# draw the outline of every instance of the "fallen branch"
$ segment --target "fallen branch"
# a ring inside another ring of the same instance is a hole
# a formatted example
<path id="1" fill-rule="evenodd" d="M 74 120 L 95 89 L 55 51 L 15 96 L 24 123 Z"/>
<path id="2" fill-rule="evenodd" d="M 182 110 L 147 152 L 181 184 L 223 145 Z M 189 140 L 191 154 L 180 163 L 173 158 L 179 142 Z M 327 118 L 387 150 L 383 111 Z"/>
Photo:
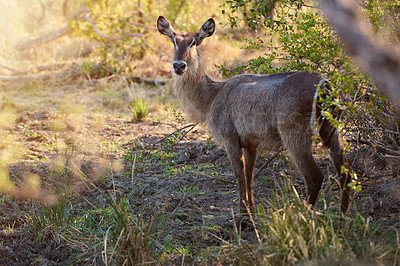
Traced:
<path id="1" fill-rule="evenodd" d="M 40 74 L 24 75 L 18 75 L 12 76 L 0 75 L 0 82 L 16 82 L 27 81 L 36 79 L 40 79 L 44 80 L 48 79 L 52 77 L 54 78 L 65 77 L 68 75 L 74 74 L 75 70 L 74 69 L 70 69 L 68 70 L 60 71 L 56 72 Z"/>
<path id="2" fill-rule="evenodd" d="M 360 139 L 354 140 L 356 139 L 351 139 L 351 141 L 367 145 L 382 153 L 393 156 L 398 157 L 400 157 L 400 151 L 393 150 L 383 146 L 384 145 L 374 143 L 364 139 Z"/>
<path id="3" fill-rule="evenodd" d="M 62 68 L 66 65 L 64 64 L 51 64 L 33 67 L 27 70 L 18 70 L 8 66 L 1 64 L 0 63 L 0 67 L 8 70 L 11 71 L 13 76 L 16 75 L 27 75 L 31 73 L 41 72 L 43 71 L 54 70 Z"/>
<path id="4" fill-rule="evenodd" d="M 261 174 L 262 170 L 264 170 L 269 163 L 273 160 L 281 153 L 282 149 L 280 149 L 280 150 L 270 157 L 257 171 L 254 178 L 256 178 Z"/>
<path id="5" fill-rule="evenodd" d="M 127 79 L 129 83 L 130 82 L 139 83 L 143 83 L 151 85 L 158 85 L 163 86 L 167 83 L 165 81 L 153 80 L 149 80 L 138 77 L 131 77 Z"/>
<path id="6" fill-rule="evenodd" d="M 15 69 L 5 65 L 1 64 L 0 63 L 0 67 L 15 73 L 20 73 L 21 71 Z"/>

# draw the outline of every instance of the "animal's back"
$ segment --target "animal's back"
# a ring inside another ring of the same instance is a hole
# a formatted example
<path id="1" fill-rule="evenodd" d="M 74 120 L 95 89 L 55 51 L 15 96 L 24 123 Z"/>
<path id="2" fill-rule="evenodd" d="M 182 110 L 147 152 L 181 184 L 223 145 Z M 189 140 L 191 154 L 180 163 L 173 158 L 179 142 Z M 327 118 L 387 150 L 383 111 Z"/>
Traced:
<path id="1" fill-rule="evenodd" d="M 237 134 L 240 140 L 242 147 L 251 146 L 259 147 L 262 150 L 277 150 L 281 145 L 281 141 L 279 131 L 279 125 L 294 123 L 309 123 L 316 87 L 320 79 L 319 75 L 315 73 L 303 72 L 287 72 L 267 76 L 251 75 L 241 75 L 230 79 L 225 82 L 223 90 L 219 94 L 213 103 L 209 117 L 209 126 L 215 137 L 218 141 L 223 143 L 224 139 L 230 134 Z M 303 121 L 298 119 L 306 117 L 309 120 Z"/>

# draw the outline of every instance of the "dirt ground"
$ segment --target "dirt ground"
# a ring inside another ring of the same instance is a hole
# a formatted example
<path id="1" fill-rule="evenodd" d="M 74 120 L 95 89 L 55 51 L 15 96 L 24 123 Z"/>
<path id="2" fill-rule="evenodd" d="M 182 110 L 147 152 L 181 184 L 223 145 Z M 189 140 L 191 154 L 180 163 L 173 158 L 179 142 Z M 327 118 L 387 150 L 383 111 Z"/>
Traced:
<path id="1" fill-rule="evenodd" d="M 130 165 L 111 171 L 100 163 L 99 158 L 107 157 L 107 162 L 113 161 L 122 162 L 127 150 L 131 148 L 136 140 L 146 146 L 161 140 L 176 129 L 169 123 L 154 123 L 149 119 L 145 122 L 131 123 L 128 117 L 106 116 L 103 120 L 102 125 L 93 131 L 94 116 L 86 115 L 80 127 L 67 119 L 63 122 L 75 135 L 75 142 L 89 140 L 85 144 L 104 147 L 87 153 L 84 148 L 75 149 L 73 161 L 82 174 L 74 177 L 70 185 L 77 203 L 81 209 L 90 204 L 102 205 L 106 203 L 106 191 L 114 197 L 129 197 L 145 218 L 160 212 L 174 217 L 175 229 L 194 225 L 217 228 L 214 232 L 221 239 L 231 239 L 238 203 L 238 191 L 225 152 L 209 141 L 207 131 L 202 127 L 197 127 L 172 149 L 177 154 L 166 164 L 155 163 L 146 165 L 143 170 L 129 176 L 126 169 Z M 0 265 L 80 265 L 101 264 L 101 259 L 85 254 L 78 260 L 76 254 L 86 252 L 80 247 L 49 235 L 39 238 L 30 233 L 26 226 L 31 210 L 38 205 L 28 200 L 16 200 L 3 197 L 0 203 Z M 52 123 L 57 119 L 58 113 L 43 109 L 35 111 L 26 111 L 19 114 L 13 127 L 8 129 L 11 133 L 18 135 L 26 153 L 24 159 L 9 166 L 10 178 L 19 185 L 30 172 L 41 177 L 43 190 L 55 194 L 61 179 L 54 169 L 54 163 L 60 151 L 52 147 L 61 131 L 52 130 Z M 360 211 L 370 216 L 373 223 L 380 223 L 391 226 L 399 226 L 400 200 L 400 176 L 394 176 L 388 163 L 383 162 L 370 151 L 351 151 L 349 155 L 360 174 L 361 191 L 353 197 Z M 280 176 L 293 174 L 295 185 L 301 197 L 305 197 L 304 183 L 284 155 L 273 160 L 255 181 L 254 188 L 256 204 L 267 201 L 281 181 Z M 196 245 L 202 237 L 201 245 L 205 246 L 217 244 L 220 240 L 215 237 L 194 232 L 184 231 L 179 236 L 179 241 Z M 338 188 L 333 180 L 325 180 L 324 189 L 316 207 L 320 209 L 322 202 L 321 198 L 337 200 Z M 317 145 L 316 150 L 318 163 L 326 176 L 334 171 L 328 159 Z M 272 154 L 258 157 L 257 168 Z M 165 141 L 161 141 L 154 149 L 161 150 Z M 108 178 L 99 178 L 107 174 Z M 101 189 L 92 189 L 92 185 Z M 90 184 L 89 189 L 87 185 L 88 179 Z"/>

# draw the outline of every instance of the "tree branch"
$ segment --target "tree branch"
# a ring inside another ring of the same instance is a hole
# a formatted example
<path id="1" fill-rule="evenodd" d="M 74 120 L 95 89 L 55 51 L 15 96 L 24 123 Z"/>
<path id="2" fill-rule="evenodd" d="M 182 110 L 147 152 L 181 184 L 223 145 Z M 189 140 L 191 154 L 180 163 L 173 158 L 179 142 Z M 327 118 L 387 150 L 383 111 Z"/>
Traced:
<path id="1" fill-rule="evenodd" d="M 19 44 L 15 47 L 19 50 L 24 50 L 43 45 L 44 44 L 50 42 L 63 36 L 72 33 L 73 29 L 69 24 L 59 29 L 55 30 L 54 30 L 42 36 L 28 41 L 25 41 Z"/>
<path id="2" fill-rule="evenodd" d="M 69 22 L 67 25 L 59 29 L 55 30 L 52 31 L 44 35 L 37 38 L 19 43 L 16 47 L 19 50 L 24 50 L 39 46 L 52 41 L 61 37 L 65 35 L 69 34 L 73 32 L 73 28 L 71 26 Z M 79 18 L 83 13 L 87 11 L 87 9 L 84 4 L 84 2 L 83 2 L 80 7 L 76 10 L 72 17 L 72 19 L 79 19 Z"/>
<path id="3" fill-rule="evenodd" d="M 356 59 L 359 64 L 369 75 L 374 81 L 378 87 L 385 91 L 392 101 L 400 108 L 400 54 L 391 46 L 378 44 L 377 40 L 365 19 L 361 15 L 358 7 L 353 0 L 317 0 L 322 10 L 337 33 L 350 56 Z"/>
<path id="4" fill-rule="evenodd" d="M 82 17 L 91 24 L 94 31 L 102 38 L 110 40 L 114 40 L 116 38 L 110 37 L 101 32 L 98 28 L 93 20 L 86 14 Z"/>

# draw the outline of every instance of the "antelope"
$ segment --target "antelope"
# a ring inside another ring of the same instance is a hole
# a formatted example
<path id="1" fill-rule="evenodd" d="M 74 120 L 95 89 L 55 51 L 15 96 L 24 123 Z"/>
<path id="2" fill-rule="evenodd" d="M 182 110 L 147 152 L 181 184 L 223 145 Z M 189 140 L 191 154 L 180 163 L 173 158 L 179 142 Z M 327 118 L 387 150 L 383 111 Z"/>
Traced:
<path id="1" fill-rule="evenodd" d="M 238 183 L 240 203 L 240 212 L 244 215 L 255 210 L 252 187 L 254 179 L 254 169 L 258 151 L 278 151 L 282 147 L 288 151 L 291 159 L 307 183 L 308 204 L 315 205 L 324 177 L 312 156 L 312 147 L 313 125 L 317 123 L 318 131 L 324 147 L 329 148 L 332 161 L 337 172 L 340 176 L 341 196 L 341 210 L 345 213 L 349 204 L 349 187 L 350 177 L 347 171 L 342 171 L 342 165 L 347 166 L 342 140 L 338 130 L 326 119 L 321 114 L 321 106 L 317 103 L 318 87 L 328 93 L 330 89 L 328 82 L 317 73 L 301 72 L 287 72 L 268 75 L 260 75 L 244 74 L 222 80 L 214 80 L 206 74 L 201 58 L 201 52 L 198 47 L 205 38 L 212 36 L 215 30 L 215 22 L 211 17 L 201 27 L 197 33 L 175 32 L 166 18 L 159 16 L 157 23 L 157 28 L 160 33 L 168 37 L 172 42 L 174 47 L 172 65 L 174 81 L 174 90 L 182 105 L 182 109 L 186 112 L 198 123 L 207 123 L 212 136 L 226 151 L 235 177 Z"/>

